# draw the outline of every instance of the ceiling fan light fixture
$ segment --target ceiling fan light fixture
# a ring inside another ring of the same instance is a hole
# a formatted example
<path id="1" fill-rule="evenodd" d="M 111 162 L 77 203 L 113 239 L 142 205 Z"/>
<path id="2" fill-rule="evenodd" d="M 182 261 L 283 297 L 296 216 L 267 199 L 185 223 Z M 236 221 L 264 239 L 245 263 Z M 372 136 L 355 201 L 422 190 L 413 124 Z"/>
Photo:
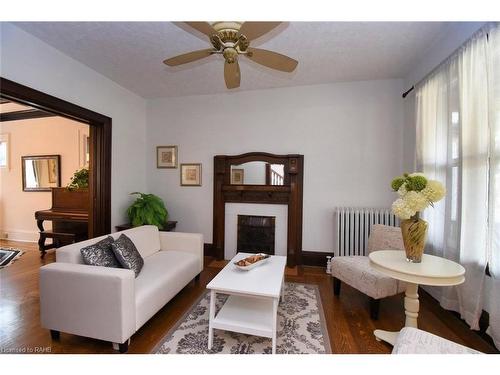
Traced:
<path id="1" fill-rule="evenodd" d="M 234 48 L 232 47 L 228 47 L 224 49 L 223 54 L 224 57 L 227 62 L 231 64 L 232 63 L 236 60 L 238 55 L 238 51 Z"/>
<path id="2" fill-rule="evenodd" d="M 267 33 L 281 24 L 281 22 L 248 22 L 226 21 L 218 21 L 214 22 L 186 22 L 186 24 L 204 34 L 209 38 L 212 48 L 205 50 L 195 51 L 173 57 L 164 61 L 164 63 L 170 66 L 175 66 L 198 60 L 213 54 L 222 54 L 225 60 L 224 71 L 225 82 L 228 89 L 236 88 L 240 86 L 240 71 L 238 61 L 238 54 L 246 55 L 250 59 L 259 64 L 279 71 L 290 72 L 294 70 L 298 63 L 297 61 L 287 56 L 271 51 L 253 48 L 250 48 L 250 42 L 255 39 Z"/>
<path id="3" fill-rule="evenodd" d="M 230 30 L 238 32 L 242 26 L 243 22 L 231 21 L 217 21 L 213 22 L 210 22 L 210 24 L 213 28 L 215 31 L 219 32 L 225 30 Z"/>

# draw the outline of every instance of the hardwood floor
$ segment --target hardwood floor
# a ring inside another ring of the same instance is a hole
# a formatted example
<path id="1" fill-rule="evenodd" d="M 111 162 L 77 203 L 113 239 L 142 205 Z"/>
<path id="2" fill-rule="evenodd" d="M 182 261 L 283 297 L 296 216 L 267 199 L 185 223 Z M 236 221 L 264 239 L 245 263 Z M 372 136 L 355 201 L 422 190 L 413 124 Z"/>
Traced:
<path id="1" fill-rule="evenodd" d="M 0 245 L 23 249 L 27 252 L 9 267 L 0 270 L 0 352 L 61 353 L 116 353 L 108 342 L 62 333 L 59 341 L 52 341 L 48 330 L 40 327 L 38 280 L 40 266 L 53 262 L 56 258 L 53 251 L 48 252 L 44 260 L 40 259 L 37 245 L 17 242 L 0 240 Z M 404 323 L 403 297 L 400 295 L 383 300 L 380 305 L 379 321 L 371 320 L 369 314 L 369 301 L 366 296 L 344 284 L 339 298 L 334 296 L 331 277 L 325 274 L 322 268 L 304 267 L 296 272 L 287 273 L 286 280 L 292 282 L 312 283 L 319 286 L 321 298 L 333 353 L 391 353 L 391 346 L 375 340 L 373 329 L 399 330 Z M 191 282 L 132 337 L 128 353 L 149 353 L 157 343 L 205 290 L 205 286 L 220 270 L 220 266 L 210 258 L 205 258 L 206 266 L 198 283 Z M 468 328 L 466 324 L 449 312 L 445 311 L 429 296 L 420 290 L 421 302 L 419 320 L 420 328 L 456 342 L 486 353 L 498 353 L 496 349 Z"/>

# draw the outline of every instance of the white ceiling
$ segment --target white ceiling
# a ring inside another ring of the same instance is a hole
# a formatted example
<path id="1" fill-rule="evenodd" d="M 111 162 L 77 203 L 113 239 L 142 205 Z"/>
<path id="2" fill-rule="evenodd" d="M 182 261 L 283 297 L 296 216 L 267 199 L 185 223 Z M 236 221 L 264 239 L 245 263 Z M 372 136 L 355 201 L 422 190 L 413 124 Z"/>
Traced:
<path id="1" fill-rule="evenodd" d="M 300 63 L 294 73 L 283 73 L 263 67 L 243 57 L 240 58 L 241 74 L 241 87 L 235 90 L 247 90 L 346 81 L 404 78 L 434 40 L 454 25 L 444 22 L 287 22 L 263 37 L 252 42 L 251 46 L 273 50 L 297 59 Z M 150 98 L 227 92 L 223 77 L 223 58 L 217 54 L 200 61 L 173 68 L 165 66 L 162 61 L 166 58 L 190 51 L 209 47 L 208 38 L 182 24 L 165 22 L 35 22 L 31 23 L 16 23 L 16 25 L 142 97 Z"/>

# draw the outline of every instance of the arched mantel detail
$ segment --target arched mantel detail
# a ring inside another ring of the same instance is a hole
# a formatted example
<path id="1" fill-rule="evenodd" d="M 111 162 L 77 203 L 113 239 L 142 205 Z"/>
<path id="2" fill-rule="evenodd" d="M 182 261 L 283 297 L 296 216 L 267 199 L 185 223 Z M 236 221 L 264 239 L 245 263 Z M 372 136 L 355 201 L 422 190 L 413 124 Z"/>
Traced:
<path id="1" fill-rule="evenodd" d="M 213 246 L 217 260 L 222 260 L 224 256 L 225 218 L 225 203 L 287 204 L 288 208 L 287 251 L 287 264 L 290 268 L 302 263 L 302 220 L 303 198 L 303 172 L 304 156 L 295 154 L 287 155 L 278 155 L 260 152 L 254 152 L 238 155 L 218 155 L 214 157 L 213 241 Z M 284 185 L 280 186 L 268 185 L 231 185 L 231 165 L 238 165 L 255 161 L 262 161 L 271 164 L 284 164 Z"/>

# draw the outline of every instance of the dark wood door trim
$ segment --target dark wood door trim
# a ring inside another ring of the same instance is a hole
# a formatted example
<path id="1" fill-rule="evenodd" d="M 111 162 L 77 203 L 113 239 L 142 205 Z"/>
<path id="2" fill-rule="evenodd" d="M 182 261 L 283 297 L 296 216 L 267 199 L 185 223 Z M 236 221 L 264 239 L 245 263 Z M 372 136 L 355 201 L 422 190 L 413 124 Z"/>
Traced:
<path id="1" fill-rule="evenodd" d="M 94 237 L 106 234 L 111 232 L 111 133 L 112 119 L 106 116 L 58 98 L 7 79 L 0 76 L 0 97 L 22 103 L 43 111 L 88 124 L 90 128 L 90 164 L 89 193 L 91 201 L 89 205 L 89 237 Z"/>
<path id="2" fill-rule="evenodd" d="M 295 154 L 289 155 L 277 155 L 259 152 L 254 152 L 238 155 L 218 155 L 214 157 L 214 183 L 213 216 L 213 250 L 217 259 L 222 260 L 224 255 L 225 207 L 225 202 L 238 203 L 253 203 L 286 204 L 288 209 L 287 265 L 291 267 L 302 264 L 302 227 L 303 195 L 303 170 L 304 156 Z M 231 185 L 231 165 L 238 165 L 253 161 L 262 161 L 272 164 L 284 164 L 284 186 L 259 185 Z"/>
<path id="3" fill-rule="evenodd" d="M 48 112 L 36 109 L 30 109 L 26 110 L 16 111 L 4 113 L 0 113 L 0 122 L 13 121 L 32 119 L 50 117 L 56 116 L 55 114 Z"/>

